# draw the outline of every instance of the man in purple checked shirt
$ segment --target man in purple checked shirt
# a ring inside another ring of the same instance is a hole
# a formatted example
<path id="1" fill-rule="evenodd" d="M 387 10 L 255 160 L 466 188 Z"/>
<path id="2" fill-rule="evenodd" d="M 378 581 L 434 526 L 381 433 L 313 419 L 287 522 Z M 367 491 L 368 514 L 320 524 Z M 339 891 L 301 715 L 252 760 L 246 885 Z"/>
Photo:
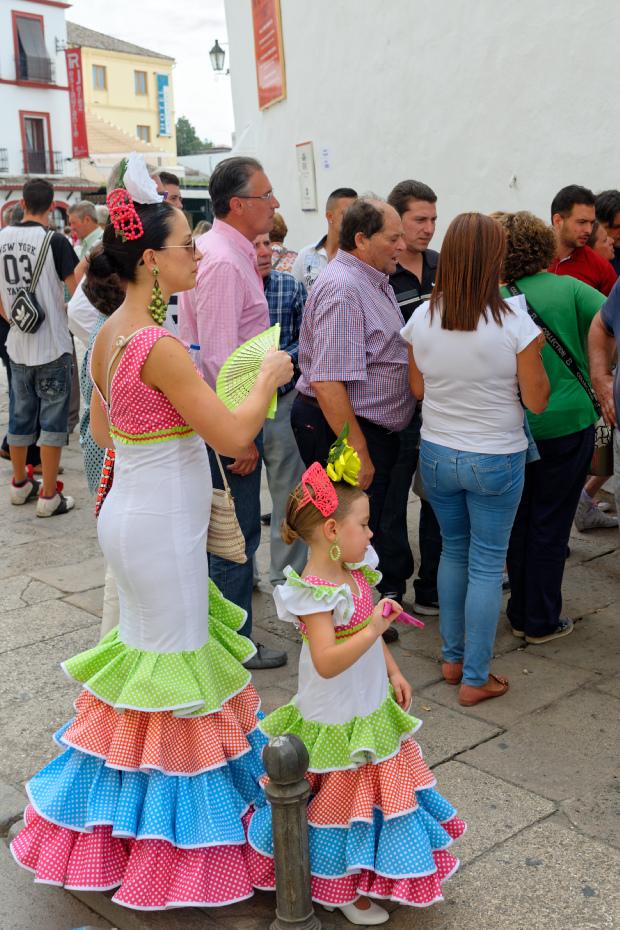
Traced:
<path id="1" fill-rule="evenodd" d="M 382 545 L 380 523 L 390 478 L 399 450 L 399 433 L 410 421 L 416 404 L 409 387 L 407 349 L 399 334 L 404 322 L 388 277 L 396 269 L 397 259 L 405 247 L 400 216 L 392 206 L 378 199 L 359 198 L 344 213 L 340 234 L 340 247 L 334 258 L 318 277 L 306 303 L 299 339 L 299 366 L 302 374 L 297 384 L 298 395 L 292 407 L 291 421 L 302 459 L 307 466 L 316 460 L 325 462 L 330 446 L 345 424 L 349 423 L 349 440 L 361 459 L 359 483 L 370 497 L 370 525 L 381 564 Z M 391 627 L 389 642 L 399 635 Z"/>
<path id="2" fill-rule="evenodd" d="M 211 176 L 209 190 L 215 216 L 213 227 L 196 241 L 203 256 L 199 264 L 195 289 L 179 296 L 179 335 L 187 344 L 199 347 L 197 361 L 207 382 L 214 388 L 219 371 L 227 357 L 240 345 L 270 327 L 270 317 L 253 241 L 256 236 L 270 231 L 279 203 L 259 162 L 250 157 L 232 157 L 219 163 Z M 260 500 L 262 433 L 243 455 L 234 460 L 222 457 L 235 504 L 236 514 L 245 539 L 247 563 L 240 565 L 217 556 L 210 556 L 210 573 L 214 582 L 226 597 L 246 610 L 248 617 L 240 633 L 251 636 L 252 623 L 253 558 L 260 541 Z M 286 652 L 268 649 L 257 642 L 257 653 L 245 665 L 249 668 L 273 668 L 286 664 Z M 213 485 L 222 488 L 221 474 L 213 452 L 209 448 Z"/>

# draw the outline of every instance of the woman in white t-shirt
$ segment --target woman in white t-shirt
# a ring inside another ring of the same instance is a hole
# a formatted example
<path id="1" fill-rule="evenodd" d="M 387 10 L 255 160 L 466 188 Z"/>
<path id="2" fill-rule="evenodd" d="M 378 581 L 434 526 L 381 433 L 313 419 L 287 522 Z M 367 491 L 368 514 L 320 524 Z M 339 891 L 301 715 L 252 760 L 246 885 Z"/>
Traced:
<path id="1" fill-rule="evenodd" d="M 411 391 L 423 400 L 420 463 L 425 489 L 441 527 L 443 546 L 438 578 L 444 680 L 460 686 L 459 703 L 467 707 L 503 694 L 508 690 L 508 681 L 489 672 L 501 600 L 501 580 L 511 529 L 523 487 L 527 440 L 524 430 L 523 404 L 535 413 L 545 410 L 550 388 L 540 356 L 540 332 L 530 318 L 522 298 L 501 299 L 499 291 L 500 274 L 506 246 L 505 235 L 499 223 L 479 213 L 458 215 L 448 228 L 441 251 L 435 289 L 430 301 L 419 306 L 400 333 L 409 345 Z"/>

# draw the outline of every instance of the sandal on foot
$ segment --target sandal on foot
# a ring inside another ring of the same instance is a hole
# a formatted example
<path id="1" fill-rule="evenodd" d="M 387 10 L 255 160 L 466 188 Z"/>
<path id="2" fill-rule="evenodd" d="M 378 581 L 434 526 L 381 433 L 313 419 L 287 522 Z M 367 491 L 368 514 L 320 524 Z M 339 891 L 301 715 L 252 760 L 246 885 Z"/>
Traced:
<path id="1" fill-rule="evenodd" d="M 364 926 L 371 926 L 383 924 L 389 920 L 390 914 L 383 908 L 371 901 L 368 908 L 364 909 L 356 907 L 355 903 L 335 906 L 329 905 L 323 905 L 326 910 L 332 912 L 337 908 L 352 924 Z"/>
<path id="2" fill-rule="evenodd" d="M 463 662 L 454 662 L 442 661 L 442 674 L 444 679 L 448 684 L 457 685 L 461 682 L 463 670 Z"/>
<path id="3" fill-rule="evenodd" d="M 482 686 L 473 686 L 462 683 L 458 697 L 458 701 L 461 706 L 473 706 L 485 700 L 498 697 L 504 695 L 510 686 L 508 680 L 500 676 L 490 673 L 488 683 Z M 496 690 L 490 689 L 489 686 L 491 679 L 502 687 Z"/>

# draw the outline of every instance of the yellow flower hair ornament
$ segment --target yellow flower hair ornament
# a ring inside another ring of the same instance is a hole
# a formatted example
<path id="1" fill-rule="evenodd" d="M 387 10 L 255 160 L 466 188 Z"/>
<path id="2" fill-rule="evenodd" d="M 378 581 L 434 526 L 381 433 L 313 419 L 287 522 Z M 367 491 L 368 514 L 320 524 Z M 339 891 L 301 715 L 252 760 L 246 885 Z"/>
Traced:
<path id="1" fill-rule="evenodd" d="M 353 486 L 357 485 L 361 466 L 361 462 L 357 453 L 348 441 L 349 426 L 347 422 L 330 449 L 327 461 L 326 470 L 328 476 L 334 482 L 344 481 Z"/>

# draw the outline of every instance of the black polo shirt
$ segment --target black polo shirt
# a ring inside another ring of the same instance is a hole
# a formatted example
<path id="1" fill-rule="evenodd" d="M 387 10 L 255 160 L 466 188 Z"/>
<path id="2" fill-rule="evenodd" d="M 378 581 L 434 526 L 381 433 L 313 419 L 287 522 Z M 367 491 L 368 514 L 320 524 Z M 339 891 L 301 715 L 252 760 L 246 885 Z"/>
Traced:
<path id="1" fill-rule="evenodd" d="M 427 249 L 422 255 L 423 264 L 421 282 L 416 275 L 398 264 L 394 273 L 390 274 L 389 279 L 395 293 L 396 299 L 406 323 L 419 305 L 430 298 L 431 292 L 434 286 L 439 253 L 431 249 Z"/>

